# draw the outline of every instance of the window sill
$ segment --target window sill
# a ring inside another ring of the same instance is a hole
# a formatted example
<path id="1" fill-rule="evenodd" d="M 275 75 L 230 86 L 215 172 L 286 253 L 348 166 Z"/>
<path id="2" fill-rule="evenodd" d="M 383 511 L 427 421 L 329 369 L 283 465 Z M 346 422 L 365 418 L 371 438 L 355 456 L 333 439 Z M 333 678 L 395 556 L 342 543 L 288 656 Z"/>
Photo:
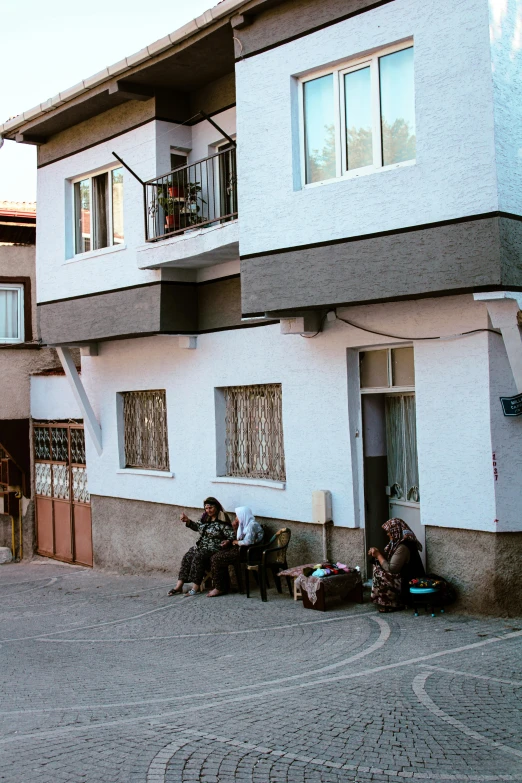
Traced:
<path id="1" fill-rule="evenodd" d="M 23 350 L 31 349 L 38 350 L 45 346 L 37 342 L 22 342 L 24 341 L 16 342 L 0 342 L 0 349 L 25 349 Z"/>
<path id="2" fill-rule="evenodd" d="M 353 170 L 332 178 L 311 183 L 303 183 L 302 190 L 307 190 L 348 180 L 352 180 L 384 172 L 394 171 L 394 170 L 411 166 L 416 165 L 416 159 L 404 161 L 402 162 L 379 167 L 371 166 Z"/>
<path id="3" fill-rule="evenodd" d="M 137 475 L 158 477 L 167 478 L 174 478 L 175 474 L 171 472 L 167 471 L 154 470 L 142 469 L 126 468 L 117 470 L 117 474 L 128 475 Z"/>
<path id="4" fill-rule="evenodd" d="M 261 479 L 225 476 L 220 476 L 211 480 L 211 483 L 232 484 L 240 484 L 244 485 L 262 487 L 271 489 L 282 490 L 286 489 L 286 481 L 278 481 L 266 479 Z"/>
<path id="5" fill-rule="evenodd" d="M 87 260 L 101 256 L 107 255 L 127 249 L 126 244 L 120 244 L 94 250 L 79 254 L 75 254 L 73 257 L 67 259 L 62 263 L 68 264 L 80 261 Z"/>

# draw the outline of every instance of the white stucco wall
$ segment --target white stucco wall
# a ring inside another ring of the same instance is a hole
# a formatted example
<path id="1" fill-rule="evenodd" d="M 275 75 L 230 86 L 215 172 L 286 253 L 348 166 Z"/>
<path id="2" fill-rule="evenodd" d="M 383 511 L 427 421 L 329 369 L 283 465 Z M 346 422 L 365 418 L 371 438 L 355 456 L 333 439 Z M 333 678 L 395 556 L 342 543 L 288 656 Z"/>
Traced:
<path id="1" fill-rule="evenodd" d="M 490 395 L 491 415 L 492 461 L 496 474 L 494 485 L 496 498 L 496 528 L 499 532 L 517 530 L 521 530 L 522 446 L 522 417 L 504 417 L 499 397 L 517 395 L 517 390 L 502 340 L 494 335 L 489 335 L 490 367 Z"/>
<path id="2" fill-rule="evenodd" d="M 495 531 L 496 505 L 492 460 L 489 383 L 489 357 L 487 332 L 452 341 L 415 343 L 415 358 L 417 411 L 417 427 L 422 521 L 425 525 Z"/>
<path id="3" fill-rule="evenodd" d="M 114 150 L 144 181 L 170 170 L 170 147 L 175 144 L 193 148 L 189 157 L 190 162 L 206 157 L 214 151 L 213 145 L 227 141 L 205 120 L 192 128 L 180 127 L 161 121 L 152 121 L 118 137 L 41 168 L 38 172 L 38 212 L 37 219 L 38 241 L 36 253 L 38 302 L 43 302 L 146 283 L 160 279 L 161 271 L 138 269 L 135 249 L 144 244 L 143 188 L 128 172 L 124 170 L 124 245 L 100 250 L 74 257 L 72 244 L 73 230 L 73 189 L 71 179 L 100 171 L 117 162 L 111 154 Z M 228 133 L 235 133 L 235 109 L 230 109 L 214 117 Z"/>
<path id="4" fill-rule="evenodd" d="M 63 376 L 32 376 L 30 380 L 31 408 L 31 418 L 38 420 L 54 420 L 79 419 L 83 418 L 72 392 L 67 377 Z"/>
<path id="5" fill-rule="evenodd" d="M 394 342 L 336 322 L 314 339 L 280 335 L 278 325 L 199 336 L 197 350 L 180 350 L 176 338 L 147 338 L 101 344 L 100 356 L 82 358 L 82 376 L 102 427 L 104 450 L 100 458 L 87 443 L 90 492 L 95 494 L 198 507 L 206 495 L 214 494 L 231 510 L 236 504 L 249 504 L 258 515 L 301 521 L 311 521 L 311 492 L 316 489 L 331 489 L 333 497 L 333 513 L 336 525 L 351 527 L 359 523 L 359 501 L 353 482 L 363 466 L 351 463 L 361 451 L 355 432 L 361 429 L 357 386 L 349 398 L 347 379 L 347 348 L 390 345 Z M 482 530 L 498 530 L 492 458 L 488 337 L 481 334 L 447 342 L 415 342 L 418 437 L 422 520 L 424 524 Z M 287 477 L 286 490 L 212 482 L 216 475 L 215 416 L 214 387 L 271 382 L 283 383 L 283 416 Z M 116 403 L 117 392 L 163 387 L 167 394 L 170 465 L 174 478 L 119 473 Z M 341 313 L 357 323 L 407 337 L 446 335 L 487 326 L 486 306 L 466 296 L 350 308 Z M 521 521 L 512 520 L 521 529 Z"/>
<path id="6" fill-rule="evenodd" d="M 490 12 L 490 29 L 492 69 L 494 92 L 495 144 L 500 210 L 520 215 L 522 211 L 522 72 L 522 0 L 489 0 Z"/>
<path id="7" fill-rule="evenodd" d="M 240 225 L 240 250 L 244 254 L 434 222 L 498 209 L 496 174 L 494 166 L 493 91 L 488 34 L 488 0 L 439 0 L 436 4 L 409 0 L 397 0 L 238 63 L 235 71 L 237 92 Z M 292 135 L 292 118 L 297 97 L 292 87 L 295 76 L 413 37 L 415 50 L 415 92 L 417 148 L 416 164 L 294 191 L 293 153 L 299 140 Z M 263 165 L 252 165 L 252 160 L 261 160 Z"/>

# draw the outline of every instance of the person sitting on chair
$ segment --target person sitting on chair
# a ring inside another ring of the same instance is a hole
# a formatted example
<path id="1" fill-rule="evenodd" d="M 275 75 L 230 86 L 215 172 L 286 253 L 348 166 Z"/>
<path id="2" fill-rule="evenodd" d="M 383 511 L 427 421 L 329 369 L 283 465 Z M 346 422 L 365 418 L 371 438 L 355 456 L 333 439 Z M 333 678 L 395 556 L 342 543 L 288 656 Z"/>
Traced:
<path id="1" fill-rule="evenodd" d="M 212 555 L 216 553 L 224 543 L 229 543 L 235 539 L 235 532 L 221 504 L 213 497 L 209 497 L 204 502 L 204 512 L 199 521 L 195 522 L 189 519 L 185 513 L 181 514 L 180 519 L 186 526 L 201 534 L 195 546 L 191 547 L 183 557 L 176 586 L 167 593 L 171 596 L 183 592 L 183 586 L 185 582 L 192 582 L 193 586 L 187 595 L 192 596 L 200 592 L 204 575 L 209 568 Z"/>
<path id="2" fill-rule="evenodd" d="M 391 518 L 381 526 L 388 535 L 389 542 L 385 548 L 384 555 L 375 547 L 370 548 L 368 554 L 376 559 L 374 566 L 371 597 L 371 601 L 379 606 L 379 612 L 391 612 L 403 609 L 405 604 L 409 603 L 409 580 L 426 575 L 419 553 L 423 547 L 403 520 L 398 518 Z"/>
<path id="3" fill-rule="evenodd" d="M 223 542 L 221 550 L 211 557 L 211 566 L 212 578 L 214 587 L 207 595 L 207 597 L 214 597 L 225 594 L 228 587 L 228 566 L 238 564 L 241 558 L 241 548 L 263 542 L 264 531 L 253 515 L 252 510 L 248 507 L 239 507 L 235 509 L 236 516 L 232 523 L 233 527 L 237 531 L 235 540 L 231 542 Z"/>

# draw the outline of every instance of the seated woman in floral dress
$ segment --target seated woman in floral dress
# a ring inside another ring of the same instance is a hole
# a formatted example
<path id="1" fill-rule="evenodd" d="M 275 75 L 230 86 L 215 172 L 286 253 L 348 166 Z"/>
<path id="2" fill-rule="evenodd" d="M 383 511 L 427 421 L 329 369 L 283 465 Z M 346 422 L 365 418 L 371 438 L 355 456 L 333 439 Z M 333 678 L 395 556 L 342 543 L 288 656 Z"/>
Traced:
<path id="1" fill-rule="evenodd" d="M 180 519 L 186 526 L 200 534 L 198 541 L 183 557 L 176 586 L 167 593 L 171 596 L 183 592 L 183 586 L 185 582 L 192 582 L 193 586 L 187 595 L 192 596 L 198 594 L 201 590 L 201 584 L 206 571 L 209 570 L 212 555 L 219 551 L 224 542 L 230 542 L 235 539 L 235 532 L 221 504 L 213 497 L 209 497 L 204 502 L 204 512 L 199 521 L 195 522 L 189 519 L 185 513 L 181 514 Z"/>
<path id="2" fill-rule="evenodd" d="M 236 516 L 232 523 L 236 532 L 236 539 L 231 542 L 224 542 L 221 550 L 211 557 L 211 568 L 214 587 L 207 595 L 207 597 L 214 597 L 225 594 L 228 587 L 228 567 L 240 561 L 242 548 L 263 542 L 264 533 L 263 529 L 257 521 L 249 507 L 239 507 L 235 509 Z"/>
<path id="3" fill-rule="evenodd" d="M 370 548 L 368 554 L 376 559 L 374 566 L 371 599 L 379 608 L 379 612 L 390 612 L 403 609 L 405 604 L 409 603 L 409 581 L 425 575 L 425 570 L 419 554 L 423 547 L 402 519 L 392 518 L 382 525 L 389 538 L 389 542 L 385 549 L 383 554 L 375 547 Z"/>

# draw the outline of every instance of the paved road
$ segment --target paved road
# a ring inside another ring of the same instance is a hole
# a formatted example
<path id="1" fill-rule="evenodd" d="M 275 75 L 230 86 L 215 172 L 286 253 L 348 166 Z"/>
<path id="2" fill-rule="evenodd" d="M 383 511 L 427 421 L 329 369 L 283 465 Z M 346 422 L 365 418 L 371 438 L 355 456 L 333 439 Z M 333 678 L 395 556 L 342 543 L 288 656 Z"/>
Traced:
<path id="1" fill-rule="evenodd" d="M 166 597 L 168 578 L 107 575 L 43 560 L 32 564 L 0 566 L 0 655 L 3 684 L 0 705 L 0 780 L 12 783 L 248 783 L 345 783 L 349 781 L 495 781 L 522 780 L 521 694 L 522 690 L 522 621 L 477 619 L 451 614 L 414 618 L 410 612 L 379 616 L 370 604 L 321 613 L 308 610 L 271 590 L 268 603 L 235 594 L 218 599 Z"/>

